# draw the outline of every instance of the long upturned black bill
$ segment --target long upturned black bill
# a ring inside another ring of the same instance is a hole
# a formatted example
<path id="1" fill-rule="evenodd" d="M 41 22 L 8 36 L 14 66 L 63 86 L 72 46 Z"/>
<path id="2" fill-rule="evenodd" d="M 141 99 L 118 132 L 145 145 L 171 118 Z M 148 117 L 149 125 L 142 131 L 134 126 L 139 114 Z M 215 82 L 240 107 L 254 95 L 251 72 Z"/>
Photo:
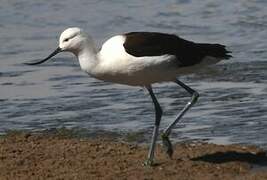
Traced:
<path id="1" fill-rule="evenodd" d="M 35 65 L 43 63 L 51 58 L 57 54 L 61 52 L 62 52 L 61 48 L 58 47 L 58 48 L 47 57 L 44 59 L 40 61 L 34 62 L 27 62 L 24 64 L 29 65 Z"/>

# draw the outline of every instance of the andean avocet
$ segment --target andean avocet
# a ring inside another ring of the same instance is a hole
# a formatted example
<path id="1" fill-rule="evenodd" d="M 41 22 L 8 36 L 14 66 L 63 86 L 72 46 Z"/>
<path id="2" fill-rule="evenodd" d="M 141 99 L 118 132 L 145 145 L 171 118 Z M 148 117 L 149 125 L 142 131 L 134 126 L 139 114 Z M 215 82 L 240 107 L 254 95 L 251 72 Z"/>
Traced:
<path id="1" fill-rule="evenodd" d="M 188 110 L 195 104 L 199 96 L 197 92 L 176 78 L 177 76 L 192 73 L 207 65 L 216 63 L 223 59 L 229 59 L 231 56 L 224 45 L 219 44 L 197 43 L 183 39 L 175 35 L 155 32 L 132 32 L 120 35 L 113 36 L 104 43 L 99 51 L 96 48 L 93 39 L 81 29 L 76 27 L 71 27 L 62 32 L 59 39 L 59 47 L 51 54 L 46 58 L 40 61 L 27 63 L 25 64 L 32 65 L 41 64 L 60 52 L 67 51 L 71 52 L 78 58 L 81 69 L 90 75 L 98 79 L 105 81 L 133 86 L 138 86 L 145 87 L 150 95 L 154 104 L 155 112 L 155 123 L 151 142 L 148 154 L 148 158 L 145 164 L 149 165 L 153 164 L 156 141 L 158 136 L 160 123 L 162 114 L 162 109 L 153 92 L 152 87 L 152 83 L 169 82 L 167 81 L 175 82 L 187 91 L 191 95 L 191 99 L 177 116 L 175 120 L 164 130 L 161 136 L 165 148 L 168 155 L 172 157 L 173 149 L 169 137 L 171 130 Z"/>

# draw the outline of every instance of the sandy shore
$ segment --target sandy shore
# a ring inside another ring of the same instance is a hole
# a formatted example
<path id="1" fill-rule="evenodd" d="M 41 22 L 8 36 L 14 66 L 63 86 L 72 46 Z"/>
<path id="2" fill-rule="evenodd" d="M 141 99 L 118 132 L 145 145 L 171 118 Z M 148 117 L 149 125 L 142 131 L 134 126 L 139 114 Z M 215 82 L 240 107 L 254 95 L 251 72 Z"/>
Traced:
<path id="1" fill-rule="evenodd" d="M 27 180 L 34 179 L 68 179 L 72 180 L 79 179 L 112 179 L 116 180 L 121 179 L 173 179 L 186 180 L 190 179 L 203 180 L 217 180 L 221 179 L 225 180 L 234 179 L 267 179 L 267 158 L 265 153 L 261 150 L 252 146 L 230 145 L 218 145 L 203 143 L 182 143 L 176 144 L 173 159 L 169 159 L 162 150 L 161 146 L 158 146 L 156 154 L 157 161 L 157 165 L 153 167 L 147 167 L 141 166 L 147 155 L 147 145 L 138 145 L 130 143 L 120 142 L 106 138 L 81 139 L 77 138 L 72 138 L 58 135 L 19 133 L 11 133 L 0 138 L 0 180 L 11 179 L 23 179 Z"/>

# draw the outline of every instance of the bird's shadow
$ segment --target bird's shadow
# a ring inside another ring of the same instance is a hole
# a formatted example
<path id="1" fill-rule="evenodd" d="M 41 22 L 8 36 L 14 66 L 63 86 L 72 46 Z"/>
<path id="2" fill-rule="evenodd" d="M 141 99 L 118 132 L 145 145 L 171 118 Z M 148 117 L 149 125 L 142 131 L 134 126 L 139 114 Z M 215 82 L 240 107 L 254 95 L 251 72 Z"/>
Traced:
<path id="1" fill-rule="evenodd" d="M 191 159 L 191 160 L 196 161 L 202 161 L 219 164 L 223 163 L 232 162 L 236 162 L 236 161 L 249 163 L 250 164 L 260 166 L 266 166 L 267 168 L 267 157 L 265 152 L 254 153 L 246 152 L 226 151 L 228 152 L 218 152 L 197 157 Z"/>

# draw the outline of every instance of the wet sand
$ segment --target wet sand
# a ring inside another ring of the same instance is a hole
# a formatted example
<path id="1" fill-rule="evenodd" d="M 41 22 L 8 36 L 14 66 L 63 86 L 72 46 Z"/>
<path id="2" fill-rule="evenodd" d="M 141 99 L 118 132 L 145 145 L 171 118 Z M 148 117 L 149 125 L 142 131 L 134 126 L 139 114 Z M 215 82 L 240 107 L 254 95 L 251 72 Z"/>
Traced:
<path id="1" fill-rule="evenodd" d="M 169 179 L 182 180 L 195 179 L 199 180 L 240 179 L 267 179 L 267 158 L 264 151 L 253 146 L 233 145 L 221 145 L 209 144 L 202 142 L 187 142 L 176 144 L 173 158 L 169 160 L 159 144 L 156 153 L 156 160 L 157 164 L 153 167 L 144 167 L 142 164 L 146 157 L 148 146 L 137 144 L 124 142 L 104 137 L 82 139 L 52 134 L 39 133 L 35 134 L 27 133 L 10 133 L 0 138 L 0 180 L 11 179 L 13 180 L 18 179 L 24 180 L 37 179 L 102 179 Z"/>

